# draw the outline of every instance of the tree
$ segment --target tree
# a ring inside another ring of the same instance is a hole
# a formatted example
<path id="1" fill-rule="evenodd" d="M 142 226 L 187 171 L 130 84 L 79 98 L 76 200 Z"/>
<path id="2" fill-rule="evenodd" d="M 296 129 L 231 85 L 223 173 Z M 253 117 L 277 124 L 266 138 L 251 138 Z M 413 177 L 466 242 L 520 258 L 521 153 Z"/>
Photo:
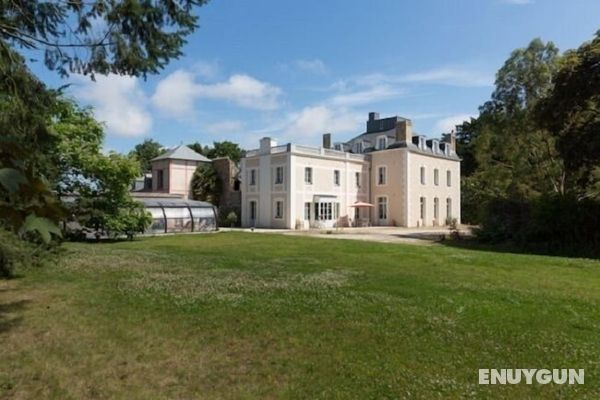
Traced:
<path id="1" fill-rule="evenodd" d="M 151 171 L 151 164 L 150 160 L 154 158 L 159 156 L 163 151 L 163 146 L 159 143 L 151 139 L 146 139 L 141 143 L 136 145 L 133 150 L 129 153 L 131 157 L 132 156 L 136 157 L 140 163 L 141 172 L 144 173 Z"/>
<path id="2" fill-rule="evenodd" d="M 205 4 L 207 0 L 150 0 L 146 1 L 132 0 L 78 0 L 60 1 L 15 0 L 1 2 L 0 25 L 0 48 L 6 49 L 8 45 L 28 50 L 44 50 L 44 64 L 51 70 L 56 70 L 62 75 L 77 73 L 86 75 L 95 73 L 143 76 L 158 73 L 171 59 L 180 57 L 185 38 L 196 29 L 198 17 L 191 14 L 193 7 Z"/>
<path id="3" fill-rule="evenodd" d="M 206 201 L 218 206 L 222 187 L 222 183 L 212 164 L 207 164 L 198 166 L 192 178 L 191 185 L 192 193 L 195 200 Z"/>
<path id="4" fill-rule="evenodd" d="M 557 48 L 551 42 L 545 43 L 536 38 L 525 48 L 515 50 L 497 73 L 495 89 L 490 100 L 480 107 L 480 116 L 460 125 L 457 130 L 458 152 L 465 162 L 463 172 L 463 199 L 465 215 L 470 222 L 477 222 L 479 215 L 488 200 L 500 198 L 530 199 L 545 193 L 561 193 L 564 189 L 564 166 L 556 148 L 555 140 L 549 132 L 537 124 L 534 115 L 535 106 L 553 89 L 552 78 L 557 69 L 559 57 Z"/>
<path id="5" fill-rule="evenodd" d="M 212 159 L 220 157 L 226 157 L 230 158 L 233 162 L 238 163 L 243 156 L 245 155 L 245 151 L 240 148 L 238 144 L 228 141 L 224 141 L 220 142 L 214 142 L 213 147 L 208 149 L 207 156 L 208 158 Z"/>
<path id="6" fill-rule="evenodd" d="M 207 156 L 209 151 L 209 147 L 207 146 L 202 146 L 199 142 L 195 142 L 193 143 L 188 145 L 189 148 L 202 155 Z"/>
<path id="7" fill-rule="evenodd" d="M 113 236 L 124 235 L 130 238 L 136 233 L 143 232 L 149 221 L 142 205 L 131 198 L 129 191 L 132 182 L 139 173 L 139 163 L 134 155 L 123 156 L 113 152 L 106 155 L 101 152 L 104 135 L 103 126 L 94 119 L 91 109 L 79 107 L 71 101 L 60 98 L 58 110 L 50 126 L 55 133 L 57 142 L 55 158 L 58 170 L 51 184 L 59 194 L 66 193 L 78 194 L 75 202 L 68 210 L 82 225 Z"/>
<path id="8" fill-rule="evenodd" d="M 600 199 L 600 51 L 600 31 L 598 31 L 594 39 L 581 45 L 577 50 L 566 51 L 554 79 L 554 86 L 547 98 L 540 102 L 537 112 L 537 120 L 539 124 L 549 130 L 557 141 L 558 149 L 565 163 L 567 190 L 578 197 L 592 197 Z"/>

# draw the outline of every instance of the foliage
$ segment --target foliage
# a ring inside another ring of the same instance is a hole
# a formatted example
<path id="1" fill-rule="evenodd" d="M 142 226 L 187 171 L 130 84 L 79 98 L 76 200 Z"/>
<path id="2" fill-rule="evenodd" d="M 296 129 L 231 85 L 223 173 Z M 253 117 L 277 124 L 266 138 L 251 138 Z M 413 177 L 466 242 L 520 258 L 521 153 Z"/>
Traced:
<path id="1" fill-rule="evenodd" d="M 600 200 L 599 182 L 600 160 L 600 67 L 600 30 L 592 41 L 584 43 L 576 50 L 567 51 L 561 60 L 560 67 L 554 78 L 554 87 L 547 97 L 539 104 L 537 119 L 539 124 L 549 130 L 557 140 L 557 147 L 565 164 L 566 175 L 565 180 L 566 190 L 578 197 L 592 197 Z"/>
<path id="2" fill-rule="evenodd" d="M 150 1 L 127 0 L 121 1 L 92 0 L 50 1 L 27 0 L 0 1 L 0 42 L 28 50 L 44 50 L 44 64 L 51 70 L 56 70 L 62 75 L 77 73 L 86 75 L 95 73 L 143 76 L 156 73 L 163 68 L 171 59 L 179 57 L 186 37 L 197 28 L 197 16 L 192 15 L 193 6 L 205 4 L 205 0 L 172 0 Z"/>
<path id="3" fill-rule="evenodd" d="M 212 164 L 203 164 L 198 166 L 192 178 L 191 185 L 192 192 L 194 200 L 206 201 L 218 206 L 222 187 L 222 182 Z"/>
<path id="4" fill-rule="evenodd" d="M 163 151 L 163 146 L 159 143 L 151 139 L 146 139 L 141 143 L 136 145 L 134 149 L 128 154 L 131 156 L 135 156 L 140 163 L 141 173 L 151 172 L 151 164 L 150 160 L 154 158 L 159 156 Z"/>
<path id="5" fill-rule="evenodd" d="M 223 209 L 225 210 L 220 210 L 219 214 L 219 218 L 218 225 L 225 227 L 233 227 L 238 225 L 239 220 L 238 216 L 239 210 L 233 209 Z"/>
<path id="6" fill-rule="evenodd" d="M 208 156 L 209 148 L 210 150 L 209 146 L 204 146 L 199 143 L 199 142 L 195 142 L 191 144 L 186 145 L 190 148 L 201 155 Z"/>
<path id="7" fill-rule="evenodd" d="M 198 153 L 203 155 L 210 159 L 213 159 L 223 157 L 227 157 L 233 161 L 233 162 L 238 163 L 245 154 L 244 150 L 240 148 L 239 144 L 228 141 L 224 141 L 220 142 L 213 142 L 213 146 L 202 146 L 198 141 L 187 146 Z"/>
<path id="8" fill-rule="evenodd" d="M 589 199 L 582 200 L 571 196 L 557 195 L 545 195 L 532 200 L 494 199 L 490 201 L 484 209 L 481 228 L 478 233 L 478 237 L 484 241 L 495 243 L 502 242 L 511 242 L 526 249 L 556 254 L 599 256 L 600 242 L 600 203 Z"/>
<path id="9" fill-rule="evenodd" d="M 57 92 L 51 91 L 31 74 L 22 57 L 0 42 L 0 130 L 3 134 L 0 138 L 0 227 L 24 234 L 27 229 L 24 225 L 27 219 L 30 227 L 34 218 L 43 218 L 56 223 L 62 214 L 62 209 L 52 193 L 48 184 L 48 178 L 52 176 L 55 169 L 53 159 L 54 149 L 57 141 L 55 136 L 48 128 L 47 123 L 53 114 Z M 36 225 L 43 238 L 48 238 L 53 230 L 42 230 L 49 224 L 43 224 L 40 219 Z"/>
<path id="10" fill-rule="evenodd" d="M 214 142 L 212 147 L 208 149 L 207 156 L 208 158 L 213 159 L 221 157 L 227 157 L 233 161 L 233 162 L 238 163 L 245 153 L 239 146 L 239 144 L 228 141 L 224 141 L 220 142 Z"/>

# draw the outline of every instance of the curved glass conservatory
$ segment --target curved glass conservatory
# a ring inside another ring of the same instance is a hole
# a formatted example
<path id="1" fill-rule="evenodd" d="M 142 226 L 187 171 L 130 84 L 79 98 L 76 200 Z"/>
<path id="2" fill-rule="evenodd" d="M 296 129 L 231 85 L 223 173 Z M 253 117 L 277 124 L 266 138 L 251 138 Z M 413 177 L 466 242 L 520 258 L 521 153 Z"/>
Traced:
<path id="1" fill-rule="evenodd" d="M 172 198 L 174 199 L 154 198 L 138 198 L 138 200 L 143 203 L 147 211 L 152 215 L 153 221 L 151 226 L 145 230 L 145 234 L 152 234 L 211 231 L 216 230 L 217 226 L 216 219 L 216 209 L 212 204 L 205 202 Z"/>

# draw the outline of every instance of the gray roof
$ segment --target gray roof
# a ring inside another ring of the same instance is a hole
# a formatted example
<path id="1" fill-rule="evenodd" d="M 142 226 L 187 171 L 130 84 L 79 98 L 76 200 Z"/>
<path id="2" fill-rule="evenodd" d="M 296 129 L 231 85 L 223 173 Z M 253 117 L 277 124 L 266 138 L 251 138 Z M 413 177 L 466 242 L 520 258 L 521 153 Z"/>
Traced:
<path id="1" fill-rule="evenodd" d="M 168 150 L 164 153 L 159 156 L 152 159 L 151 161 L 155 161 L 167 159 L 173 159 L 186 160 L 206 162 L 211 162 L 211 160 L 204 156 L 196 152 L 187 146 L 185 145 L 180 145 Z"/>
<path id="2" fill-rule="evenodd" d="M 135 199 L 143 203 L 145 207 L 190 207 L 197 208 L 195 207 L 205 208 L 215 208 L 211 203 L 206 202 L 187 199 L 167 198 L 157 198 L 143 197 L 139 197 Z"/>

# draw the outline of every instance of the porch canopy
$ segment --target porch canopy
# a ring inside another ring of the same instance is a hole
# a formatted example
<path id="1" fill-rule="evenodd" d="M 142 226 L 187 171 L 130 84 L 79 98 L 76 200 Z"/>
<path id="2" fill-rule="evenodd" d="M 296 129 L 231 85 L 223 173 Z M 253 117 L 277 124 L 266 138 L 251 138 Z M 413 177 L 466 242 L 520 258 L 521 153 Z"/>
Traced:
<path id="1" fill-rule="evenodd" d="M 376 207 L 372 204 L 368 203 L 358 201 L 360 202 L 356 202 L 353 204 L 349 206 L 351 207 L 361 208 Z"/>

